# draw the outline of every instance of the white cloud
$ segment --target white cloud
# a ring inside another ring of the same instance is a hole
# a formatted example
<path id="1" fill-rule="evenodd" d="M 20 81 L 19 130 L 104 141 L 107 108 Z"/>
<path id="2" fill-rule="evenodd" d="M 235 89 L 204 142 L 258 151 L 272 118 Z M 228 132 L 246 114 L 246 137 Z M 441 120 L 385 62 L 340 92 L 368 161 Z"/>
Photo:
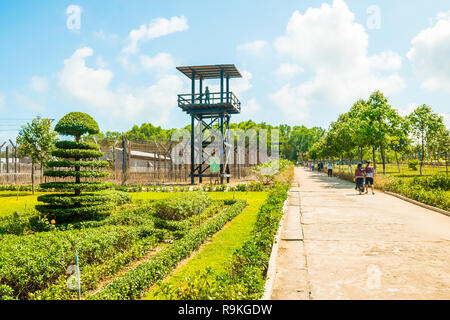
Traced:
<path id="1" fill-rule="evenodd" d="M 102 56 L 98 56 L 96 62 L 97 66 L 100 68 L 105 68 L 109 66 L 108 62 L 104 60 Z"/>
<path id="2" fill-rule="evenodd" d="M 188 24 L 185 16 L 176 17 L 178 16 L 174 16 L 169 19 L 161 18 L 157 18 L 153 20 L 147 25 L 141 25 L 138 29 L 134 29 L 129 33 L 128 40 L 128 44 L 122 51 L 126 54 L 135 54 L 139 52 L 139 43 L 144 42 L 166 35 L 176 32 L 184 31 L 188 29 Z"/>
<path id="3" fill-rule="evenodd" d="M 408 59 L 410 60 L 416 73 L 423 78 L 422 87 L 429 90 L 444 90 L 450 93 L 450 11 L 446 12 L 442 12 L 437 15 L 435 24 L 419 32 L 411 41 L 412 47 L 407 54 Z"/>
<path id="4" fill-rule="evenodd" d="M 270 99 L 279 106 L 286 118 L 287 119 L 292 122 L 300 121 L 303 122 L 307 121 L 309 117 L 309 109 L 306 101 L 301 91 L 298 87 L 293 87 L 289 84 L 287 84 L 275 92 L 269 95 Z"/>
<path id="5" fill-rule="evenodd" d="M 439 115 L 443 117 L 444 121 L 444 125 L 445 125 L 447 129 L 450 129 L 450 113 L 440 113 Z"/>
<path id="6" fill-rule="evenodd" d="M 355 17 L 343 0 L 334 0 L 332 5 L 325 3 L 319 8 L 310 8 L 303 14 L 296 10 L 291 17 L 287 26 L 285 35 L 276 39 L 275 46 L 280 55 L 289 57 L 292 61 L 306 67 L 310 67 L 314 74 L 314 78 L 301 84 L 285 86 L 273 95 L 277 97 L 281 94 L 288 97 L 294 105 L 290 107 L 281 105 L 278 99 L 274 100 L 289 114 L 293 109 L 299 109 L 301 119 L 307 114 L 306 109 L 315 103 L 341 106 L 350 104 L 360 97 L 365 97 L 375 90 L 381 90 L 387 94 L 402 90 L 404 86 L 404 81 L 395 71 L 401 67 L 401 59 L 397 54 L 390 51 L 383 52 L 378 55 L 368 56 L 368 36 L 363 26 L 355 22 Z M 296 102 L 295 97 L 301 100 Z"/>
<path id="7" fill-rule="evenodd" d="M 263 50 L 267 47 L 268 43 L 267 41 L 263 40 L 255 40 L 257 41 L 248 42 L 237 46 L 238 51 L 253 55 L 257 55 L 263 52 Z"/>
<path id="8" fill-rule="evenodd" d="M 140 61 L 143 68 L 147 70 L 154 71 L 154 70 L 159 71 L 169 71 L 174 69 L 175 67 L 175 63 L 171 55 L 167 53 L 162 52 L 157 54 L 153 57 L 142 55 L 140 57 Z"/>
<path id="9" fill-rule="evenodd" d="M 242 106 L 240 115 L 245 116 L 255 116 L 259 111 L 260 113 L 261 108 L 260 104 L 257 102 L 255 98 L 252 98 L 242 105 Z"/>
<path id="10" fill-rule="evenodd" d="M 111 88 L 111 81 L 114 75 L 112 71 L 100 68 L 96 69 L 86 66 L 86 59 L 93 55 L 93 50 L 87 46 L 78 50 L 68 59 L 64 61 L 64 66 L 59 75 L 59 85 L 72 97 L 102 115 L 107 114 L 109 120 L 112 124 L 125 121 L 131 123 L 135 121 L 144 119 L 158 125 L 168 124 L 170 118 L 170 114 L 176 107 L 175 95 L 183 91 L 183 82 L 178 75 L 167 75 L 161 76 L 157 82 L 148 87 L 136 89 L 124 86 L 115 90 Z"/>
<path id="11" fill-rule="evenodd" d="M 38 93 L 42 94 L 47 92 L 49 87 L 49 84 L 47 79 L 43 77 L 35 76 L 33 76 L 31 80 L 30 86 L 32 90 Z"/>
<path id="12" fill-rule="evenodd" d="M 304 71 L 304 69 L 296 64 L 288 63 L 282 63 L 277 69 L 275 72 L 276 76 L 285 80 L 289 80 L 290 79 L 296 75 Z"/>
<path id="13" fill-rule="evenodd" d="M 419 105 L 420 104 L 414 103 L 409 103 L 406 108 L 398 108 L 399 115 L 401 115 L 403 117 L 410 115 Z"/>
<path id="14" fill-rule="evenodd" d="M 64 69 L 59 73 L 60 86 L 67 91 L 73 96 L 96 106 L 101 106 L 106 107 L 113 104 L 117 101 L 115 96 L 109 89 L 109 85 L 113 77 L 113 72 L 106 69 L 93 69 L 86 66 L 85 59 L 93 55 L 93 50 L 88 47 L 83 47 L 83 48 L 76 50 L 72 56 L 64 61 Z"/>

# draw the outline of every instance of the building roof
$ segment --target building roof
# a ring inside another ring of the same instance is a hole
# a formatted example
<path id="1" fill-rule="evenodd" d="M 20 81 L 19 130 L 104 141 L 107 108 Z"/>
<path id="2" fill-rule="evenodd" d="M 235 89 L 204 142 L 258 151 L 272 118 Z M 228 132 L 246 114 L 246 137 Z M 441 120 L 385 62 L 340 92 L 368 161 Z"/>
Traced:
<path id="1" fill-rule="evenodd" d="M 235 78 L 242 78 L 242 76 L 234 64 L 223 64 L 219 65 L 215 65 L 195 66 L 191 66 L 177 67 L 178 70 L 184 74 L 189 78 L 192 79 L 192 71 L 195 71 L 195 79 L 201 79 L 199 78 L 208 79 L 219 79 L 221 75 L 221 70 L 225 71 L 224 72 L 224 77 Z"/>

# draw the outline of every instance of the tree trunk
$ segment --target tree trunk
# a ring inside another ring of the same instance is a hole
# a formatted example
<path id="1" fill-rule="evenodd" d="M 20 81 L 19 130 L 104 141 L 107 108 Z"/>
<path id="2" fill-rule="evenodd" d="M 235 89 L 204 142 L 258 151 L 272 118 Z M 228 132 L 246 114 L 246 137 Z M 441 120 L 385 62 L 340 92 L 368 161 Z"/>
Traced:
<path id="1" fill-rule="evenodd" d="M 32 192 L 33 196 L 35 194 L 34 183 L 34 160 L 32 160 L 31 176 L 32 188 Z"/>
<path id="2" fill-rule="evenodd" d="M 400 173 L 400 167 L 399 162 L 398 155 L 396 151 L 394 151 L 395 153 L 398 170 L 398 173 Z"/>
<path id="3" fill-rule="evenodd" d="M 421 156 L 420 167 L 420 176 L 422 176 L 422 170 L 424 158 L 424 140 L 423 135 L 422 133 L 421 149 L 421 153 L 420 158 Z"/>
<path id="4" fill-rule="evenodd" d="M 446 174 L 448 177 L 448 155 L 446 155 L 446 161 L 445 159 L 446 163 Z"/>
<path id="5" fill-rule="evenodd" d="M 372 147 L 372 154 L 373 166 L 376 173 L 376 162 L 375 151 L 375 147 Z"/>
<path id="6" fill-rule="evenodd" d="M 381 143 L 380 146 L 380 150 L 382 159 L 383 169 L 383 175 L 387 174 L 386 173 L 385 152 L 383 143 Z"/>
<path id="7" fill-rule="evenodd" d="M 360 162 L 363 162 L 363 147 L 359 147 L 360 155 Z"/>

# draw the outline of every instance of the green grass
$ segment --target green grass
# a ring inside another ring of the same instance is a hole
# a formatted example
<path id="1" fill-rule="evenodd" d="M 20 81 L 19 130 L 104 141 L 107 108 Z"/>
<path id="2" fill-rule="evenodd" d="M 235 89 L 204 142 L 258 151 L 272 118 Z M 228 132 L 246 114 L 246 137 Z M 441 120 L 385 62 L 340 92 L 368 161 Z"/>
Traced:
<path id="1" fill-rule="evenodd" d="M 186 277 L 192 276 L 197 272 L 203 270 L 207 267 L 210 267 L 212 272 L 219 273 L 225 270 L 230 257 L 235 250 L 241 247 L 244 242 L 249 239 L 251 231 L 256 220 L 259 207 L 263 204 L 267 196 L 268 192 L 235 192 L 235 199 L 247 199 L 248 205 L 245 210 L 239 215 L 225 228 L 217 233 L 201 252 L 195 256 L 185 265 L 169 278 L 167 283 L 174 285 L 178 285 L 182 283 Z M 212 192 L 208 194 L 214 199 L 233 199 L 233 193 Z M 149 292 L 144 298 L 150 300 L 157 299 L 153 292 Z"/>
<path id="2" fill-rule="evenodd" d="M 410 177 L 419 176 L 420 172 L 419 165 L 417 166 L 417 170 L 413 170 L 409 168 L 407 164 L 400 165 L 400 173 L 398 170 L 397 164 L 386 164 L 386 175 L 396 176 L 403 177 Z M 432 175 L 437 173 L 441 173 L 445 174 L 446 170 L 445 166 L 438 167 L 434 166 L 425 165 L 422 170 L 423 175 Z M 377 174 L 382 176 L 383 172 L 383 168 L 382 163 L 377 163 Z M 340 167 L 345 171 L 347 171 L 347 165 Z M 334 170 L 339 172 L 339 166 L 335 166 Z M 352 165 L 352 172 L 354 172 L 356 165 Z M 326 169 L 323 170 L 326 171 Z"/>
<path id="3" fill-rule="evenodd" d="M 25 204 L 28 209 L 34 208 L 37 203 L 38 205 L 37 197 L 43 193 L 37 193 L 33 196 L 30 192 L 22 192 L 17 198 L 17 193 L 12 192 L 8 191 L 2 191 L 0 194 L 0 217 L 11 215 L 15 212 L 24 213 L 25 211 Z"/>

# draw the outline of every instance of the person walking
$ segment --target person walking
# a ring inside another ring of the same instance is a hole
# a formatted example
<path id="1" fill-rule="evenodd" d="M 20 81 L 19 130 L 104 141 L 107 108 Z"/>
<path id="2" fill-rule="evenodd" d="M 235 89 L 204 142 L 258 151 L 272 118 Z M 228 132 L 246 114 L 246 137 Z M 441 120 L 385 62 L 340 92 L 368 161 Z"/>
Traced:
<path id="1" fill-rule="evenodd" d="M 331 161 L 329 161 L 328 164 L 328 177 L 332 177 L 333 165 Z"/>
<path id="2" fill-rule="evenodd" d="M 364 168 L 365 179 L 365 188 L 366 192 L 364 193 L 368 194 L 368 190 L 370 186 L 372 194 L 373 196 L 374 194 L 374 167 L 370 165 L 371 161 L 367 159 L 365 169 Z"/>
<path id="3" fill-rule="evenodd" d="M 364 190 L 364 174 L 363 170 L 362 163 L 358 163 L 357 167 L 355 170 L 355 176 L 356 188 L 359 192 L 360 195 L 363 194 Z"/>

